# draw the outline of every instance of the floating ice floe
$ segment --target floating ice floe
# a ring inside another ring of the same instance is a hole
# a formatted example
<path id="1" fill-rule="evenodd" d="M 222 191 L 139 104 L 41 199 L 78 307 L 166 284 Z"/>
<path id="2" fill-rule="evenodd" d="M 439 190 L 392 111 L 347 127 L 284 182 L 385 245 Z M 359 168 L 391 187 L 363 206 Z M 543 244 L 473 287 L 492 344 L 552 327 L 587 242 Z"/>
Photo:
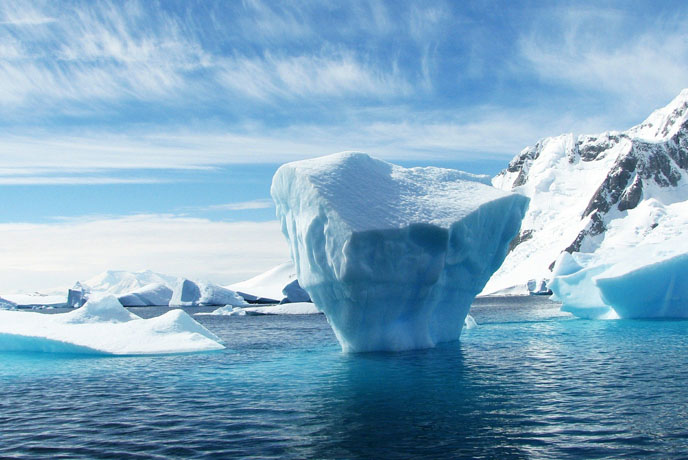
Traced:
<path id="1" fill-rule="evenodd" d="M 220 339 L 197 322 L 182 310 L 169 311 L 161 316 L 149 319 L 142 319 L 125 309 L 113 294 L 95 295 L 82 307 L 69 313 L 57 314 L 46 314 L 17 311 L 0 311 L 0 351 L 30 351 L 76 353 L 96 353 L 120 355 L 179 353 L 218 350 L 224 348 Z"/>
<path id="2" fill-rule="evenodd" d="M 321 313 L 312 302 L 295 302 L 270 306 L 256 307 L 238 307 L 229 305 L 221 307 L 209 314 L 210 315 L 248 316 L 255 315 L 308 315 L 319 314 Z"/>
<path id="3" fill-rule="evenodd" d="M 271 191 L 295 264 L 299 282 L 327 317 L 343 349 L 349 351 L 400 350 L 431 347 L 440 342 L 458 339 L 472 301 L 504 259 L 510 241 L 517 233 L 528 203 L 528 198 L 498 190 L 489 185 L 489 178 L 452 170 L 431 167 L 406 169 L 359 153 L 343 153 L 283 165 L 274 176 Z"/>

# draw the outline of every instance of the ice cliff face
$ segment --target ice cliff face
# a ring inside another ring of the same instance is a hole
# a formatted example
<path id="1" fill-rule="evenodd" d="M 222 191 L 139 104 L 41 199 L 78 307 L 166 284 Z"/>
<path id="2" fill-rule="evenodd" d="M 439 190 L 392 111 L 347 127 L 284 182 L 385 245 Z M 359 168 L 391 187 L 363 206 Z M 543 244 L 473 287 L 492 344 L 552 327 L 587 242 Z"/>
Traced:
<path id="1" fill-rule="evenodd" d="M 526 148 L 492 182 L 500 189 L 522 193 L 532 199 L 520 232 L 513 242 L 505 262 L 485 288 L 484 294 L 518 285 L 525 285 L 531 279 L 550 279 L 554 262 L 562 251 L 573 253 L 593 253 L 602 248 L 626 248 L 638 244 L 649 234 L 666 232 L 660 222 L 664 216 L 672 212 L 671 205 L 688 199 L 687 177 L 688 171 L 688 90 L 683 90 L 668 106 L 653 113 L 643 123 L 626 131 L 574 137 L 570 134 L 541 140 L 535 146 Z M 652 199 L 652 206 L 640 206 Z M 667 239 L 657 234 L 659 240 Z"/>
<path id="2" fill-rule="evenodd" d="M 485 178 L 457 171 L 435 168 L 404 168 L 357 153 L 342 153 L 325 157 L 286 164 L 274 176 L 271 191 L 295 264 L 299 282 L 321 311 L 325 313 L 343 349 L 349 351 L 398 350 L 431 347 L 440 342 L 457 339 L 473 299 L 503 260 L 509 243 L 518 230 L 528 202 L 528 198 L 498 190 L 485 184 Z"/>

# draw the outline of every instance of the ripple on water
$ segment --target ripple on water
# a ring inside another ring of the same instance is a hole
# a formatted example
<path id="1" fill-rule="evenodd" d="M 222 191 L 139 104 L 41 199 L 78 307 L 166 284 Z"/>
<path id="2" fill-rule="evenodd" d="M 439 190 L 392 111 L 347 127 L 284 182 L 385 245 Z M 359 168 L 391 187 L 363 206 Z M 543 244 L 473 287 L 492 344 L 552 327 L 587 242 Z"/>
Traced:
<path id="1" fill-rule="evenodd" d="M 573 319 L 543 299 L 479 300 L 471 311 L 480 327 L 463 333 L 462 341 L 416 352 L 342 355 L 324 317 L 196 317 L 227 342 L 228 350 L 204 354 L 143 357 L 110 357 L 16 353 L 0 354 L 0 456 L 59 458 L 160 458 L 179 457 L 344 458 L 473 457 L 498 458 L 681 458 L 688 449 L 688 396 L 684 387 L 688 378 L 687 321 L 589 321 Z M 137 310 L 137 314 L 162 314 L 162 309 Z"/>

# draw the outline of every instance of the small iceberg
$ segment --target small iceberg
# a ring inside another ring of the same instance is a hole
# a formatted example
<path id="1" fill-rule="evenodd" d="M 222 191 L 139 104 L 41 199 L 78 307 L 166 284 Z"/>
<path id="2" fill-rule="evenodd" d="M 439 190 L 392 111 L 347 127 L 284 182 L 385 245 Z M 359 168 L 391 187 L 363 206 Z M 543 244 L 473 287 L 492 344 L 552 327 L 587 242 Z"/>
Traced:
<path id="1" fill-rule="evenodd" d="M 239 295 L 234 291 L 221 286 L 210 283 L 195 282 L 187 279 L 180 279 L 175 287 L 169 302 L 169 306 L 215 306 L 226 305 L 239 306 L 248 305 L 244 298 Z"/>
<path id="2" fill-rule="evenodd" d="M 0 351 L 26 351 L 128 355 L 180 353 L 219 350 L 224 348 L 220 339 L 197 322 L 182 310 L 174 310 L 155 318 L 143 319 L 125 309 L 113 294 L 94 295 L 83 307 L 68 313 L 58 314 L 44 314 L 32 312 L 10 311 L 0 311 Z"/>

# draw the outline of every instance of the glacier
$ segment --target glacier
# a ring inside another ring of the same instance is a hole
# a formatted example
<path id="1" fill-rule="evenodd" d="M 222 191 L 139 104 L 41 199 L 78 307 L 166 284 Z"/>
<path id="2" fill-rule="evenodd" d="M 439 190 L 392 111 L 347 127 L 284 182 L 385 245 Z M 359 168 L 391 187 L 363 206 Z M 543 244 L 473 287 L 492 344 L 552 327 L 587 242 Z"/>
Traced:
<path id="1" fill-rule="evenodd" d="M 504 192 L 489 185 L 489 178 L 452 170 L 431 167 L 406 169 L 361 153 L 345 152 L 324 157 L 285 164 L 274 175 L 271 190 L 283 231 L 288 240 L 299 282 L 320 310 L 324 312 L 343 350 L 348 352 L 391 351 L 433 347 L 438 343 L 458 339 L 472 301 L 505 258 L 510 241 L 518 233 L 529 199 L 521 195 Z"/>
<path id="2" fill-rule="evenodd" d="M 113 294 L 95 294 L 83 307 L 67 313 L 55 314 L 48 314 L 20 311 L 0 311 L 0 351 L 20 351 L 130 355 L 197 352 L 224 349 L 220 339 L 197 322 L 182 310 L 172 310 L 156 318 L 142 319 L 125 309 Z"/>
<path id="3" fill-rule="evenodd" d="M 574 253 L 591 269 L 604 263 L 602 256 L 614 258 L 614 253 L 630 251 L 650 236 L 659 244 L 671 244 L 673 227 L 662 224 L 676 217 L 676 212 L 684 212 L 673 205 L 688 201 L 688 88 L 663 107 L 655 111 L 642 123 L 625 131 L 610 131 L 593 135 L 579 135 L 567 134 L 543 139 L 520 152 L 501 173 L 492 179 L 494 186 L 503 190 L 521 193 L 532 199 L 518 236 L 514 240 L 503 264 L 486 285 L 483 294 L 516 292 L 528 293 L 526 287 L 529 280 L 552 280 L 554 263 L 562 252 Z M 598 254 L 593 260 L 580 254 Z M 645 262 L 649 264 L 658 259 L 651 256 Z M 588 277 L 580 272 L 579 278 Z M 595 299 L 587 299 L 588 305 Z"/>

